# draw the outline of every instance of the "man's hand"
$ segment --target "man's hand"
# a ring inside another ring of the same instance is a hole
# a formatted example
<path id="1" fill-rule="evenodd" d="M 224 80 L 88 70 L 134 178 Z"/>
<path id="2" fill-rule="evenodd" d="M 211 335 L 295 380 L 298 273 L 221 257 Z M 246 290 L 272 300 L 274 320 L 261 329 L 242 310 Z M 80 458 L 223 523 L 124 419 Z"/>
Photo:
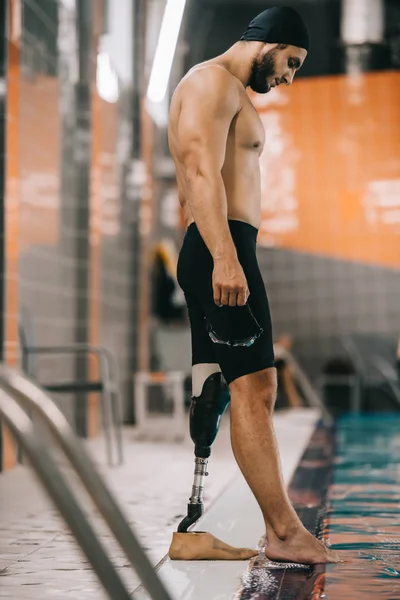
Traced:
<path id="1" fill-rule="evenodd" d="M 249 296 L 249 291 L 245 275 L 241 265 L 237 258 L 225 258 L 214 259 L 214 267 L 212 280 L 214 301 L 217 305 L 241 306 L 245 305 Z"/>

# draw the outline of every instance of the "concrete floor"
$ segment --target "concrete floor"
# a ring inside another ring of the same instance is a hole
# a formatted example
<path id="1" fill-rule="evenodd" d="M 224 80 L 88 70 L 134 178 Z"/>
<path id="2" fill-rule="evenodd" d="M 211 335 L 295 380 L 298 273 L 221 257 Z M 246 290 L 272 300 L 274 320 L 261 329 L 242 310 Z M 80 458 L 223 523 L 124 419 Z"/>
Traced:
<path id="1" fill-rule="evenodd" d="M 22 600 L 57 599 L 101 600 L 107 597 L 83 555 L 44 493 L 28 465 L 19 467 L 0 476 L 0 597 Z M 124 430 L 126 460 L 123 466 L 111 469 L 105 466 L 103 441 L 99 439 L 88 443 L 88 449 L 120 503 L 130 523 L 137 533 L 153 564 L 157 566 L 167 553 L 173 531 L 185 513 L 193 476 L 193 445 L 189 438 L 180 444 L 163 442 L 155 444 L 136 440 L 133 427 Z M 240 546 L 257 544 L 262 532 L 258 509 L 234 461 L 229 440 L 229 417 L 226 416 L 214 446 L 205 489 L 206 513 L 200 525 L 227 542 Z M 285 480 L 288 483 L 311 433 L 317 416 L 311 409 L 276 413 L 275 421 Z M 175 600 L 205 598 L 198 575 L 204 572 L 204 563 L 174 563 L 163 561 L 159 571 Z M 218 583 L 218 600 L 232 598 L 232 594 L 239 584 L 241 575 L 246 569 L 246 563 L 227 564 L 209 563 L 207 600 L 212 600 L 213 581 Z M 121 551 L 87 499 L 82 496 L 104 544 L 132 593 L 141 583 Z M 139 591 L 134 597 L 148 597 Z M 172 566 L 176 574 L 171 578 Z M 182 585 L 182 577 L 188 584 Z"/>

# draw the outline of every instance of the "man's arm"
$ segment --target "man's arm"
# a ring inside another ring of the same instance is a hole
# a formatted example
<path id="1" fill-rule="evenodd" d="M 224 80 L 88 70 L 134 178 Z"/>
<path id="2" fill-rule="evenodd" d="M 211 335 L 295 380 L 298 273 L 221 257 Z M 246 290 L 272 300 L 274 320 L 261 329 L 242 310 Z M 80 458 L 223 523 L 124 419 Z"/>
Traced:
<path id="1" fill-rule="evenodd" d="M 221 173 L 225 158 L 227 139 L 231 122 L 240 110 L 240 98 L 239 91 L 230 75 L 217 65 L 198 72 L 186 82 L 182 95 L 178 131 L 179 144 L 189 195 L 188 199 L 194 220 L 214 260 L 213 286 L 214 290 L 214 299 L 217 304 L 242 305 L 247 301 L 248 292 L 247 285 L 228 226 L 226 193 Z"/>

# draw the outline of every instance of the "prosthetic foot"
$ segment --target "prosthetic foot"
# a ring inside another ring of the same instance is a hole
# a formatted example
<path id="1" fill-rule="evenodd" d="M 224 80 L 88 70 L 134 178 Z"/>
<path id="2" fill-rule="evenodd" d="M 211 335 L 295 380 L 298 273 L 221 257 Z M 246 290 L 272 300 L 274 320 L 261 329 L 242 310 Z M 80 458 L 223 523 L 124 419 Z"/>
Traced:
<path id="1" fill-rule="evenodd" d="M 236 548 L 229 545 L 218 539 L 209 533 L 203 532 L 196 532 L 180 533 L 178 532 L 173 534 L 173 539 L 169 551 L 169 557 L 173 560 L 247 560 L 257 555 L 257 551 L 246 548 Z"/>
<path id="2" fill-rule="evenodd" d="M 189 500 L 187 516 L 181 522 L 178 527 L 178 533 L 186 533 L 188 528 L 199 519 L 203 512 L 203 491 L 204 477 L 208 475 L 207 470 L 208 459 L 211 453 L 211 446 L 215 439 L 218 432 L 222 416 L 229 402 L 229 398 L 221 396 L 221 374 L 218 365 L 205 364 L 193 366 L 193 395 L 190 408 L 190 434 L 194 443 L 195 465 L 194 478 L 191 496 Z"/>

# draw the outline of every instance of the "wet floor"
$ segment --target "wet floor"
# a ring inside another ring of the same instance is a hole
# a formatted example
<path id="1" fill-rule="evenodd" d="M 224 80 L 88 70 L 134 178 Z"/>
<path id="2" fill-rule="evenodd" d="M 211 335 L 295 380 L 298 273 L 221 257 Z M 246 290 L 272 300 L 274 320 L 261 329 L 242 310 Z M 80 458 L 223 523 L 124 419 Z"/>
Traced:
<path id="1" fill-rule="evenodd" d="M 343 417 L 332 432 L 321 427 L 316 430 L 294 476 L 289 493 L 298 514 L 306 528 L 337 551 L 345 562 L 337 565 L 320 565 L 308 567 L 271 563 L 261 556 L 253 560 L 243 578 L 242 586 L 236 598 L 245 600 L 400 600 L 400 415 L 371 415 L 357 418 L 351 416 Z"/>
<path id="2" fill-rule="evenodd" d="M 372 415 L 361 418 L 347 417 L 340 420 L 337 426 L 333 481 L 328 493 L 328 510 L 324 525 L 324 535 L 328 538 L 332 548 L 336 549 L 349 562 L 339 565 L 329 565 L 326 569 L 324 585 L 320 584 L 320 592 L 316 592 L 313 599 L 322 598 L 329 600 L 365 600 L 369 599 L 400 600 L 400 417 L 396 415 L 383 416 Z"/>
<path id="3" fill-rule="evenodd" d="M 319 536 L 325 523 L 327 490 L 332 479 L 332 474 L 334 455 L 334 430 L 324 428 L 320 423 L 312 436 L 292 479 L 289 489 L 289 497 L 295 509 L 304 526 L 313 534 Z M 283 563 L 272 563 L 262 554 L 249 562 L 249 566 L 242 578 L 242 585 L 234 600 L 304 600 L 313 597 L 315 590 L 323 590 L 325 578 L 325 565 L 312 566 Z M 261 546 L 265 546 L 266 540 L 262 539 Z"/>

